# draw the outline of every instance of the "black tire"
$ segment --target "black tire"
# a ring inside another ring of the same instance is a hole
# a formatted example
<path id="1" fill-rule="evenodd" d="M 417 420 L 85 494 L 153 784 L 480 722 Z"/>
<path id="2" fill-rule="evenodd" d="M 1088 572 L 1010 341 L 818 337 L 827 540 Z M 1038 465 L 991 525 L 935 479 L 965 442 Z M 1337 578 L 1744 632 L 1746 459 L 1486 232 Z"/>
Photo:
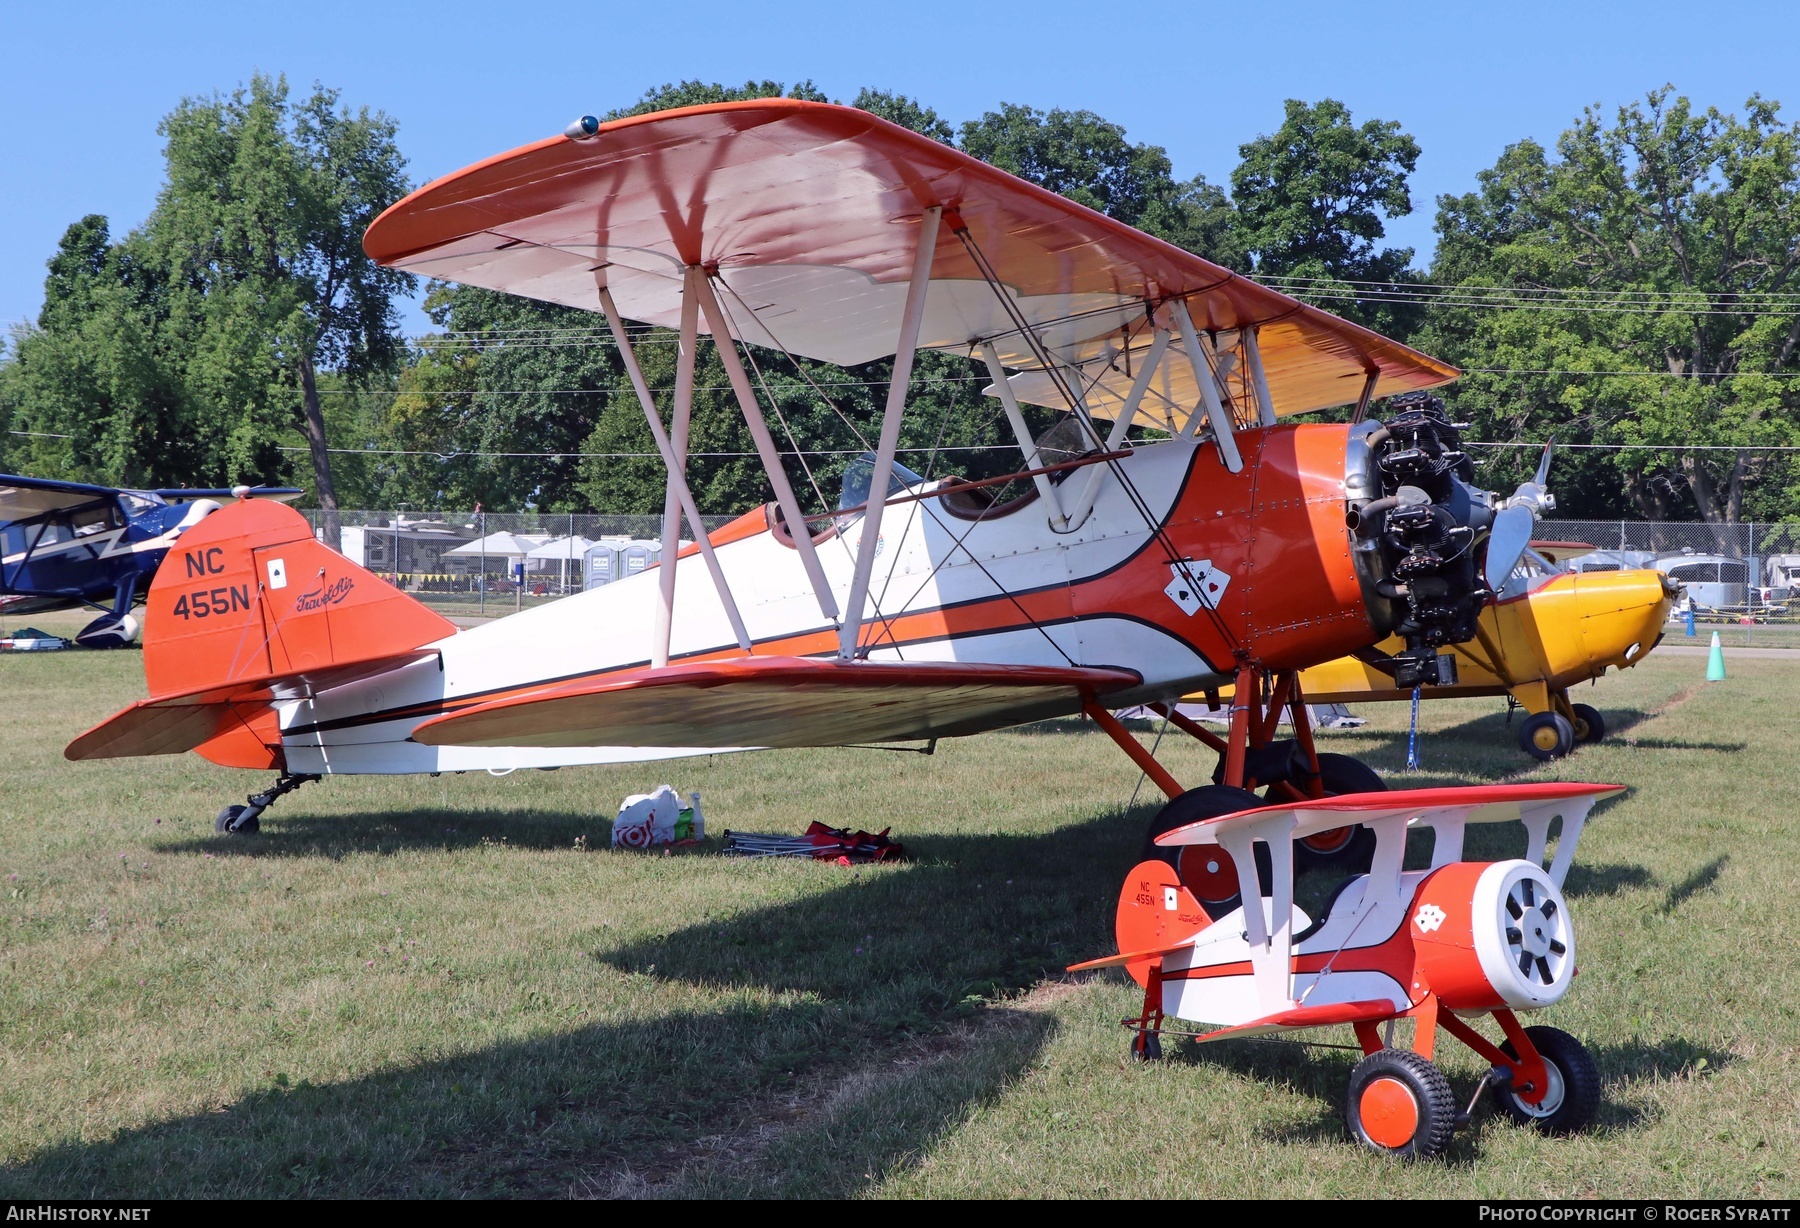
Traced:
<path id="1" fill-rule="evenodd" d="M 1134 1035 L 1131 1046 L 1131 1059 L 1135 1062 L 1142 1063 L 1160 1061 L 1163 1057 L 1159 1033 L 1154 1031 L 1142 1031 Z"/>
<path id="2" fill-rule="evenodd" d="M 1554 711 L 1531 715 L 1521 725 L 1520 746 L 1527 754 L 1540 761 L 1547 762 L 1566 756 L 1573 748 L 1575 740 L 1573 727 L 1567 719 Z"/>
<path id="3" fill-rule="evenodd" d="M 1604 720 L 1600 712 L 1591 706 L 1577 703 L 1570 705 L 1574 718 L 1572 725 L 1575 740 L 1582 744 L 1592 744 L 1600 742 L 1605 735 L 1606 729 Z"/>
<path id="4" fill-rule="evenodd" d="M 1172 848 L 1156 845 L 1155 837 L 1195 822 L 1265 805 L 1264 799 L 1250 791 L 1226 785 L 1208 785 L 1189 790 L 1169 802 L 1149 823 L 1139 861 L 1158 859 L 1176 869 L 1183 882 L 1211 917 L 1219 918 L 1237 907 L 1241 901 L 1233 864 L 1224 851 L 1208 846 L 1201 848 Z M 1255 852 L 1260 891 L 1265 895 L 1271 892 L 1272 868 L 1266 847 L 1258 842 Z M 1206 865 L 1219 867 L 1208 874 Z"/>
<path id="5" fill-rule="evenodd" d="M 1519 1099 L 1509 1082 L 1496 1087 L 1492 1096 L 1500 1110 L 1514 1121 L 1550 1135 L 1576 1134 L 1591 1125 L 1599 1107 L 1601 1082 L 1597 1064 L 1588 1049 L 1573 1036 L 1557 1028 L 1539 1025 L 1526 1028 L 1525 1033 L 1550 1069 L 1551 1090 L 1538 1106 L 1531 1106 Z M 1499 1047 L 1510 1057 L 1517 1057 L 1515 1047 L 1508 1040 Z"/>
<path id="6" fill-rule="evenodd" d="M 257 815 L 246 818 L 241 817 L 248 807 L 243 805 L 233 805 L 222 808 L 215 820 L 215 832 L 222 834 L 253 834 L 259 831 L 260 823 Z"/>
<path id="7" fill-rule="evenodd" d="M 1446 1076 L 1432 1062 L 1409 1050 L 1383 1049 L 1359 1061 L 1350 1075 L 1344 1118 L 1353 1138 L 1379 1153 L 1410 1159 L 1428 1158 L 1444 1151 L 1452 1139 L 1458 1107 Z M 1380 1110 L 1398 1101 L 1399 1112 L 1384 1113 Z M 1410 1104 L 1410 1123 L 1405 1108 Z"/>
<path id="8" fill-rule="evenodd" d="M 1324 833 L 1295 843 L 1296 871 L 1311 867 L 1323 867 L 1352 875 L 1368 872 L 1376 844 L 1375 832 L 1360 824 L 1351 826 L 1347 834 Z M 1384 779 L 1365 763 L 1350 756 L 1332 753 L 1318 753 L 1321 783 L 1327 796 L 1388 791 Z"/>

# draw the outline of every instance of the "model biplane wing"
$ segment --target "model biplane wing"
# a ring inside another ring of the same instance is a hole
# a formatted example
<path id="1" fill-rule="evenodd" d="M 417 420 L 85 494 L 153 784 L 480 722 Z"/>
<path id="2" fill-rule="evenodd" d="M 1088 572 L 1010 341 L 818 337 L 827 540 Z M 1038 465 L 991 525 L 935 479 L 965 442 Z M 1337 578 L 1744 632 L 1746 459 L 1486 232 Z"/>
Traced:
<path id="1" fill-rule="evenodd" d="M 413 733 L 414 740 L 429 745 L 806 747 L 925 739 L 966 734 L 1074 712 L 1092 697 L 1137 685 L 1138 675 L 1123 670 L 949 662 L 846 662 L 833 659 L 751 657 L 640 670 L 547 688 L 425 721 Z"/>
<path id="2" fill-rule="evenodd" d="M 1056 382 L 1075 370 L 1098 415 L 1125 395 L 1153 348 L 1157 365 L 1143 403 L 1148 420 L 1182 424 L 1197 403 L 1195 370 L 1208 369 L 1222 388 L 1265 375 L 1269 399 L 1285 415 L 1441 384 L 1456 377 L 1455 369 L 906 129 L 851 107 L 768 98 L 687 108 L 603 123 L 590 135 L 553 137 L 486 160 L 420 189 L 388 209 L 367 231 L 364 247 L 378 262 L 421 274 L 595 311 L 604 286 L 627 319 L 677 327 L 685 266 L 717 272 L 731 329 L 742 340 L 848 366 L 894 354 L 923 214 L 940 207 L 919 345 L 961 351 L 985 342 L 1016 376 L 1023 399 L 1069 408 Z M 1182 303 L 1184 319 L 1159 344 L 1147 324 L 1160 307 Z M 1206 351 L 1204 368 L 1184 351 L 1190 344 Z"/>

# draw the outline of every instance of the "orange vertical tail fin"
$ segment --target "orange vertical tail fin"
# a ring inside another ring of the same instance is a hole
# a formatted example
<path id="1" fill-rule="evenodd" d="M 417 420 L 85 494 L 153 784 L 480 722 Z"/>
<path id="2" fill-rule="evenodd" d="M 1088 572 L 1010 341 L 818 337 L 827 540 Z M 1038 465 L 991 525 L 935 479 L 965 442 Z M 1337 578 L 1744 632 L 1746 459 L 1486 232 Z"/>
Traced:
<path id="1" fill-rule="evenodd" d="M 397 667 L 423 646 L 456 632 L 454 624 L 315 539 L 308 520 L 284 504 L 247 498 L 217 511 L 181 535 L 159 569 L 147 597 L 142 652 L 150 697 L 74 741 L 65 753 L 80 758 L 193 750 L 229 766 L 280 767 L 279 737 L 272 700 L 293 695 L 295 685 L 335 685 L 365 670 Z"/>

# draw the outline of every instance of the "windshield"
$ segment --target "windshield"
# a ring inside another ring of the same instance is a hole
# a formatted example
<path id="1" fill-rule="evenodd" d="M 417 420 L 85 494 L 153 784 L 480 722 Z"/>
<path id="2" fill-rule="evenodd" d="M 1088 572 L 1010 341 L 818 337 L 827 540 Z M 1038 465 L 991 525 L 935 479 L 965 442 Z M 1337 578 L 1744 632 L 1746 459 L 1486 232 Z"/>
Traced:
<path id="1" fill-rule="evenodd" d="M 844 471 L 838 507 L 839 512 L 861 507 L 868 504 L 876 457 L 874 453 L 866 452 L 851 462 Z M 907 489 L 924 484 L 925 478 L 896 461 L 892 466 L 888 488 L 889 495 L 904 493 Z"/>

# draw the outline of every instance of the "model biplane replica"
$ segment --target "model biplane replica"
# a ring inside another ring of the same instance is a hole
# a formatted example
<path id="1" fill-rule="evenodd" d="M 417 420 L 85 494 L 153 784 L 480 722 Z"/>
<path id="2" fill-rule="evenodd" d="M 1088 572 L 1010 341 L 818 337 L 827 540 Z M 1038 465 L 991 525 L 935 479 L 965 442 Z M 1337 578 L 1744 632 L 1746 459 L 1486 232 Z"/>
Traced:
<path id="1" fill-rule="evenodd" d="M 1244 809 L 1255 795 L 1240 795 L 1234 812 L 1174 826 L 1153 839 L 1159 854 L 1136 866 L 1122 889 L 1115 921 L 1120 954 L 1076 965 L 1074 970 L 1123 966 L 1146 992 L 1140 1017 L 1128 1021 L 1138 1057 L 1158 1057 L 1165 1019 L 1202 1020 L 1216 1027 L 1192 1036 L 1201 1041 L 1351 1024 L 1366 1056 L 1351 1072 L 1344 1116 L 1353 1136 L 1379 1151 L 1419 1158 L 1441 1152 L 1487 1088 L 1507 1115 L 1549 1133 L 1570 1133 L 1590 1125 L 1599 1103 L 1599 1070 L 1584 1045 L 1558 1028 L 1520 1026 L 1516 1013 L 1551 1006 L 1563 997 L 1576 973 L 1574 935 L 1561 888 L 1593 803 L 1622 791 L 1620 786 L 1542 783 L 1363 794 Z M 1374 831 L 1376 846 L 1369 872 L 1346 879 L 1314 918 L 1294 904 L 1295 842 L 1353 820 Z M 1432 1061 L 1440 1027 L 1492 1064 L 1461 1112 L 1445 1075 Z M 1480 863 L 1461 859 L 1469 824 L 1520 821 L 1528 837 L 1524 858 Z M 1402 869 L 1409 827 L 1431 832 L 1431 865 L 1415 872 Z M 1493 1017 L 1505 1039 L 1496 1045 L 1468 1022 L 1480 1014 Z M 1414 1020 L 1411 1049 L 1393 1047 L 1395 1021 Z M 1544 863 L 1552 823 L 1559 820 L 1554 859 Z"/>
<path id="2" fill-rule="evenodd" d="M 1432 683 L 1520 555 L 1549 496 L 1538 481 L 1502 497 L 1483 491 L 1433 388 L 1456 377 L 1455 369 L 865 112 L 824 103 L 766 99 L 575 124 L 564 134 L 494 157 L 420 188 L 372 223 L 364 247 L 383 265 L 597 312 L 605 318 L 668 474 L 662 564 L 640 575 L 458 634 L 443 618 L 316 542 L 298 513 L 259 498 L 236 502 L 190 529 L 149 594 L 144 657 L 150 696 L 72 742 L 71 759 L 195 751 L 218 763 L 282 772 L 274 787 L 219 815 L 221 830 L 250 831 L 273 798 L 323 774 L 466 771 L 643 760 L 728 750 L 929 740 L 1084 713 L 1171 798 L 1152 836 L 1264 803 L 1242 787 L 1280 788 L 1293 803 L 1380 783 L 1370 771 L 1329 773 L 1306 728 L 1298 671 L 1398 634 L 1397 681 Z M 847 366 L 892 359 L 891 384 L 869 454 L 814 517 L 804 513 L 738 343 Z M 1015 472 L 981 481 L 920 477 L 895 459 L 915 355 L 921 347 L 969 356 L 986 374 L 1020 452 Z M 696 355 L 702 332 L 714 342 L 775 497 L 708 535 L 685 474 Z M 1112 713 L 1230 682 L 1242 697 L 1218 746 L 1223 784 L 1187 791 Z M 637 362 L 627 321 L 675 329 L 680 345 L 667 422 Z M 1334 830 L 1387 822 L 1362 799 L 1289 833 L 1328 855 Z M 1424 821 L 1482 805 L 1483 791 L 1450 791 L 1410 817 Z M 1289 423 L 1293 414 L 1355 405 L 1351 424 Z M 1057 424 L 1034 435 L 1025 404 L 1053 409 Z M 1285 748 L 1269 735 L 1284 708 L 1299 724 Z M 1385 423 L 1366 417 L 1375 398 L 1388 397 Z M 696 541 L 677 548 L 684 516 Z"/>
<path id="3" fill-rule="evenodd" d="M 87 647 L 115 647 L 130 643 L 138 635 L 138 620 L 131 610 L 145 598 L 155 573 L 177 537 L 239 492 L 225 489 L 133 490 L 13 475 L 0 475 L 0 613 L 24 614 L 88 607 L 101 614 L 75 635 L 75 642 Z M 256 488 L 251 494 L 289 501 L 305 492 L 289 488 Z"/>
<path id="4" fill-rule="evenodd" d="M 1664 573 L 1650 569 L 1563 571 L 1555 563 L 1594 550 L 1574 543 L 1534 542 L 1494 602 L 1482 610 L 1471 642 L 1449 645 L 1458 664 L 1455 679 L 1443 678 L 1422 693 L 1427 698 L 1504 696 L 1527 713 L 1519 729 L 1520 748 L 1539 760 L 1553 760 L 1605 737 L 1605 722 L 1597 708 L 1570 699 L 1570 688 L 1636 665 L 1660 643 L 1681 588 Z M 1301 671 L 1299 681 L 1311 703 L 1345 703 L 1410 700 L 1413 691 L 1397 686 L 1391 659 L 1405 647 L 1397 636 L 1372 647 Z"/>

